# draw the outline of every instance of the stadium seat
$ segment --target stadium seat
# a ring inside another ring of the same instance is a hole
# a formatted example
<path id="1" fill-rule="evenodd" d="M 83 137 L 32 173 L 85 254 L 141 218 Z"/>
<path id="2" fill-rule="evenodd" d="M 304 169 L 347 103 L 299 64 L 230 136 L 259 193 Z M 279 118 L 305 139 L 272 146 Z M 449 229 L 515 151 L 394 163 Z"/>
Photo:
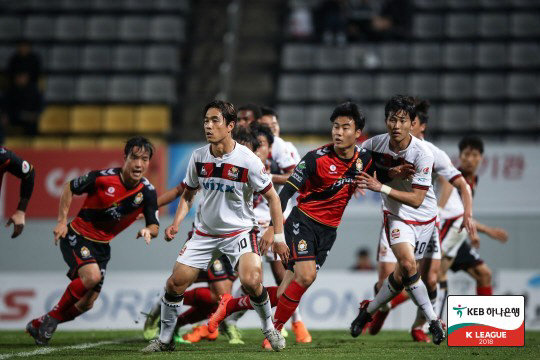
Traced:
<path id="1" fill-rule="evenodd" d="M 451 14 L 446 17 L 446 35 L 452 38 L 463 38 L 472 37 L 476 36 L 477 32 L 477 20 L 476 16 L 468 14 Z"/>
<path id="2" fill-rule="evenodd" d="M 342 83 L 343 93 L 343 98 L 350 98 L 356 100 L 354 101 L 371 100 L 373 97 L 373 80 L 372 76 L 368 75 L 362 75 L 352 74 L 344 76 Z"/>
<path id="3" fill-rule="evenodd" d="M 314 105 L 306 107 L 306 119 L 304 131 L 311 132 L 319 132 L 323 130 L 329 131 L 331 128 L 330 117 L 332 113 L 334 107 L 330 105 Z"/>
<path id="4" fill-rule="evenodd" d="M 483 132 L 504 131 L 506 126 L 505 123 L 505 111 L 504 106 L 500 105 L 477 105 L 473 108 L 472 117 L 473 129 Z"/>
<path id="5" fill-rule="evenodd" d="M 146 49 L 144 65 L 145 68 L 152 71 L 178 71 L 180 66 L 180 59 L 178 55 L 178 51 L 175 46 L 153 45 Z"/>
<path id="6" fill-rule="evenodd" d="M 190 0 L 152 0 L 152 1 L 158 9 L 163 10 L 184 11 L 185 11 L 189 10 L 190 4 Z"/>
<path id="7" fill-rule="evenodd" d="M 79 0 L 75 1 L 71 0 L 62 0 L 61 3 L 61 8 L 64 10 L 75 10 L 79 12 L 83 10 L 88 10 L 92 8 L 92 4 L 93 0 Z"/>
<path id="8" fill-rule="evenodd" d="M 442 94 L 446 99 L 453 100 L 465 100 L 471 98 L 473 94 L 473 84 L 471 76 L 464 74 L 448 74 L 442 76 Z"/>
<path id="9" fill-rule="evenodd" d="M 339 101 L 341 97 L 341 93 L 342 85 L 341 77 L 336 75 L 312 75 L 310 83 L 310 99 L 317 100 L 328 100 Z"/>
<path id="10" fill-rule="evenodd" d="M 8 62 L 10 58 L 14 52 L 14 48 L 11 46 L 0 46 L 0 71 L 4 71 L 4 69 L 7 65 Z"/>
<path id="11" fill-rule="evenodd" d="M 477 46 L 477 66 L 480 68 L 501 68 L 507 66 L 507 48 L 504 44 L 500 43 L 482 43 Z"/>
<path id="12" fill-rule="evenodd" d="M 441 65 L 442 61 L 442 53 L 441 46 L 436 43 L 429 43 L 425 44 L 417 44 L 413 45 L 412 52 L 411 56 L 412 58 L 411 62 L 414 67 L 418 69 L 428 69 L 437 68 Z"/>
<path id="13" fill-rule="evenodd" d="M 510 64 L 515 68 L 536 67 L 540 67 L 540 44 L 537 42 L 532 42 L 530 43 L 512 43 L 510 46 Z"/>
<path id="14" fill-rule="evenodd" d="M 48 106 L 43 112 L 40 117 L 38 127 L 40 133 L 45 134 L 52 134 L 65 133 L 69 132 L 69 116 L 70 112 L 68 107 L 64 106 L 56 106 Z"/>
<path id="15" fill-rule="evenodd" d="M 488 13 L 480 15 L 480 21 L 479 28 L 481 37 L 504 37 L 508 35 L 509 27 L 509 23 L 507 15 L 503 13 L 501 14 L 495 13 L 493 14 Z"/>
<path id="16" fill-rule="evenodd" d="M 21 20 L 15 17 L 2 16 L 0 19 L 0 39 L 7 40 L 17 39 L 20 38 L 22 31 Z"/>
<path id="17" fill-rule="evenodd" d="M 174 102 L 176 97 L 175 90 L 176 92 L 174 79 L 169 76 L 147 76 L 142 79 L 141 92 L 141 100 L 148 102 Z"/>
<path id="18" fill-rule="evenodd" d="M 500 100 L 504 98 L 506 94 L 506 83 L 504 75 L 494 74 L 478 74 L 475 78 L 475 95 L 478 99 L 485 100 Z"/>
<path id="19" fill-rule="evenodd" d="M 125 101 L 130 102 L 138 101 L 139 99 L 140 86 L 138 78 L 135 76 L 127 75 L 129 76 L 115 76 L 111 78 L 108 89 L 108 96 L 111 101 L 120 102 Z"/>
<path id="20" fill-rule="evenodd" d="M 124 2 L 122 1 L 99 0 L 92 0 L 92 7 L 93 9 L 101 11 L 116 10 L 122 9 L 124 6 Z"/>
<path id="21" fill-rule="evenodd" d="M 322 45 L 315 48 L 314 58 L 315 66 L 319 69 L 337 69 L 345 67 L 345 60 L 346 49 L 341 47 L 327 46 Z"/>
<path id="22" fill-rule="evenodd" d="M 79 66 L 80 49 L 75 46 L 53 46 L 50 55 L 49 68 L 56 71 L 77 70 Z"/>
<path id="23" fill-rule="evenodd" d="M 31 40 L 47 40 L 52 38 L 54 33 L 55 25 L 55 18 L 47 16 L 31 16 L 26 19 L 24 26 L 24 36 Z"/>
<path id="24" fill-rule="evenodd" d="M 278 105 L 277 111 L 280 116 L 280 126 L 283 132 L 293 132 L 291 133 L 302 132 L 305 128 L 305 124 L 306 112 L 304 106 L 288 105 Z"/>
<path id="25" fill-rule="evenodd" d="M 529 13 L 513 13 L 511 16 L 511 32 L 513 36 L 518 37 L 534 37 L 540 35 L 540 12 L 531 12 Z"/>
<path id="26" fill-rule="evenodd" d="M 497 8 L 504 7 L 508 6 L 508 0 L 480 0 L 482 7 L 487 8 Z"/>
<path id="27" fill-rule="evenodd" d="M 139 46 L 127 46 L 121 45 L 113 48 L 113 67 L 117 70 L 123 71 L 134 70 L 138 70 L 142 69 L 143 63 L 143 48 Z"/>
<path id="28" fill-rule="evenodd" d="M 374 47 L 368 44 L 356 44 L 347 46 L 346 51 L 344 62 L 346 67 L 350 69 L 362 69 L 369 68 L 367 69 L 378 67 L 380 64 L 380 60 L 374 49 Z"/>
<path id="29" fill-rule="evenodd" d="M 390 43 L 381 45 L 381 60 L 383 68 L 390 69 L 405 68 L 409 66 L 409 57 L 410 59 L 409 51 L 410 45 L 406 44 L 397 44 Z"/>
<path id="30" fill-rule="evenodd" d="M 299 75 L 281 75 L 279 80 L 278 87 L 278 95 L 279 99 L 284 100 L 304 100 L 308 99 L 309 92 L 309 80 L 307 76 Z"/>
<path id="31" fill-rule="evenodd" d="M 45 97 L 47 101 L 51 102 L 55 102 L 70 101 L 74 99 L 75 91 L 75 82 L 73 78 L 68 76 L 51 76 L 47 78 L 46 83 Z"/>
<path id="32" fill-rule="evenodd" d="M 97 141 L 95 138 L 91 137 L 68 137 L 65 143 L 65 147 L 68 149 L 94 149 L 97 145 Z"/>
<path id="33" fill-rule="evenodd" d="M 445 67 L 452 69 L 453 68 L 465 68 L 472 67 L 474 63 L 474 46 L 470 43 L 450 43 L 445 46 L 444 51 L 444 63 Z"/>
<path id="34" fill-rule="evenodd" d="M 511 0 L 511 2 L 513 6 L 518 8 L 521 7 L 525 7 L 527 8 L 532 7 L 536 7 L 536 8 L 540 7 L 540 5 L 537 0 Z"/>
<path id="35" fill-rule="evenodd" d="M 480 0 L 446 0 L 450 8 L 457 9 L 464 9 L 478 6 L 480 2 Z"/>
<path id="36" fill-rule="evenodd" d="M 380 75 L 375 78 L 375 94 L 376 98 L 382 101 L 386 101 L 391 97 L 396 94 L 401 94 L 405 93 L 407 88 L 406 83 L 405 76 L 401 75 Z"/>
<path id="37" fill-rule="evenodd" d="M 438 75 L 434 74 L 425 74 L 421 73 L 419 74 L 410 75 L 408 80 L 409 90 L 409 94 L 432 100 L 438 99 L 440 96 L 440 88 L 439 79 Z"/>
<path id="38" fill-rule="evenodd" d="M 79 106 L 75 106 L 71 109 L 70 120 L 70 131 L 73 133 L 97 133 L 101 132 L 102 128 L 102 108 L 99 106 L 88 106 L 83 105 Z"/>
<path id="39" fill-rule="evenodd" d="M 105 136 L 107 137 L 102 137 L 97 139 L 97 146 L 104 149 L 123 149 L 126 141 L 126 137 L 116 136 Z"/>
<path id="40" fill-rule="evenodd" d="M 93 40 L 111 40 L 117 38 L 117 33 L 118 19 L 114 17 L 110 16 L 94 16 L 89 18 L 88 23 L 88 39 Z"/>
<path id="41" fill-rule="evenodd" d="M 284 69 L 308 69 L 312 67 L 313 58 L 314 54 L 314 47 L 310 45 L 302 44 L 288 44 L 283 47 L 282 54 L 282 58 L 281 62 Z"/>
<path id="42" fill-rule="evenodd" d="M 364 112 L 367 120 L 366 123 L 366 129 L 371 135 L 375 135 L 380 134 L 386 132 L 385 117 L 384 109 L 385 105 L 384 103 L 378 103 L 364 108 Z"/>
<path id="43" fill-rule="evenodd" d="M 79 77 L 76 84 L 76 98 L 83 102 L 87 102 L 102 101 L 106 100 L 107 96 L 108 88 L 108 82 L 106 76 L 92 76 L 88 75 Z"/>
<path id="44" fill-rule="evenodd" d="M 159 16 L 153 18 L 150 22 L 150 39 L 157 41 L 174 41 L 179 42 L 184 41 L 185 37 L 185 33 L 184 24 L 181 18 L 174 16 Z"/>
<path id="45" fill-rule="evenodd" d="M 120 19 L 120 23 L 119 28 L 120 39 L 126 41 L 143 41 L 148 39 L 149 22 L 147 17 L 139 16 L 127 16 Z"/>
<path id="46" fill-rule="evenodd" d="M 83 70 L 109 70 L 111 67 L 111 49 L 107 46 L 96 46 L 93 45 L 89 46 L 85 46 L 82 51 L 82 66 Z"/>
<path id="47" fill-rule="evenodd" d="M 51 52 L 52 48 L 50 46 L 46 45 L 35 45 L 33 46 L 32 47 L 32 51 L 37 54 L 40 58 L 42 67 L 42 69 L 49 70 L 50 68 Z"/>
<path id="48" fill-rule="evenodd" d="M 60 16 L 56 22 L 55 31 L 55 38 L 59 40 L 77 40 L 82 39 L 86 37 L 86 22 L 84 17 L 78 16 Z"/>
<path id="49" fill-rule="evenodd" d="M 30 140 L 27 136 L 23 137 L 19 137 L 10 136 L 6 137 L 3 145 L 8 148 L 13 149 L 23 149 L 31 147 L 31 142 Z"/>
<path id="50" fill-rule="evenodd" d="M 124 0 L 124 2 L 123 6 L 127 9 L 141 11 L 139 10 L 153 10 L 156 8 L 155 1 L 153 0 Z"/>
<path id="51" fill-rule="evenodd" d="M 64 139 L 60 137 L 49 137 L 37 136 L 31 140 L 31 146 L 35 149 L 61 149 L 64 147 L 65 143 L 64 144 Z"/>
<path id="52" fill-rule="evenodd" d="M 156 133 L 167 134 L 170 130 L 171 126 L 170 121 L 170 109 L 166 106 L 154 106 L 151 105 L 147 106 L 142 106 L 137 109 L 135 113 L 135 130 L 140 133 L 144 134 L 149 133 Z"/>
<path id="53" fill-rule="evenodd" d="M 443 7 L 446 5 L 444 1 L 423 0 L 422 0 L 414 0 L 414 5 L 419 8 L 424 9 L 435 9 Z"/>
<path id="54" fill-rule="evenodd" d="M 127 106 L 122 106 L 114 105 L 105 107 L 103 111 L 103 131 L 106 133 L 129 133 L 133 132 L 134 128 L 135 111 L 133 107 Z"/>
<path id="55" fill-rule="evenodd" d="M 441 107 L 440 113 L 440 117 L 439 128 L 444 131 L 452 131 L 457 132 L 457 131 L 465 133 L 470 129 L 469 125 L 471 122 L 471 114 L 469 106 L 459 105 L 446 105 Z"/>
<path id="56" fill-rule="evenodd" d="M 506 125 L 509 129 L 514 130 L 540 130 L 540 119 L 538 115 L 539 110 L 535 104 L 515 104 L 507 106 L 506 119 L 507 123 Z"/>
<path id="57" fill-rule="evenodd" d="M 532 99 L 540 97 L 540 87 L 538 83 L 538 76 L 532 73 L 528 74 L 517 73 L 509 74 L 507 85 L 508 90 L 508 94 L 511 99 L 519 100 L 524 99 Z"/>
<path id="58" fill-rule="evenodd" d="M 427 39 L 438 38 L 443 35 L 443 17 L 439 15 L 427 15 L 419 14 L 414 16 L 414 20 L 413 31 L 414 36 L 423 39 Z"/>

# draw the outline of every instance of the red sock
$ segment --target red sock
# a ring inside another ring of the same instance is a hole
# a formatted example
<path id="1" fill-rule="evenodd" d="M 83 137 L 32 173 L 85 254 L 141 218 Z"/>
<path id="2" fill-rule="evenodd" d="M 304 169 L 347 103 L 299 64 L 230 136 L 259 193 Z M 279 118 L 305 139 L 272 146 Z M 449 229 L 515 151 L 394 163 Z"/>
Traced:
<path id="1" fill-rule="evenodd" d="M 66 313 L 73 305 L 87 293 L 88 289 L 85 288 L 80 278 L 77 278 L 70 283 L 58 303 L 48 314 L 62 323 L 64 318 L 68 318 L 70 316 Z"/>
<path id="2" fill-rule="evenodd" d="M 193 306 L 202 304 L 210 306 L 217 305 L 215 299 L 212 295 L 211 290 L 207 287 L 196 288 L 185 292 L 184 297 L 183 304 Z"/>
<path id="3" fill-rule="evenodd" d="M 249 295 L 245 295 L 238 298 L 234 298 L 230 300 L 227 304 L 226 310 L 227 316 L 235 312 L 246 310 L 252 310 L 253 308 L 250 302 Z M 267 291 L 270 301 L 272 307 L 277 306 L 278 302 L 277 294 L 278 288 L 276 285 L 271 287 L 266 287 Z"/>
<path id="4" fill-rule="evenodd" d="M 177 326 L 184 326 L 190 324 L 196 323 L 203 320 L 207 319 L 209 315 L 215 311 L 217 307 L 217 304 L 213 307 L 197 307 L 193 306 L 186 311 L 179 315 L 177 321 Z"/>
<path id="5" fill-rule="evenodd" d="M 493 295 L 493 293 L 492 286 L 477 286 L 476 291 L 478 296 L 479 295 L 489 296 Z"/>
<path id="6" fill-rule="evenodd" d="M 59 320 L 59 323 L 67 322 L 72 320 L 78 316 L 83 313 L 83 312 L 78 309 L 75 305 L 74 305 L 64 312 L 59 315 L 61 315 L 61 319 L 57 319 Z"/>
<path id="7" fill-rule="evenodd" d="M 296 309 L 298 305 L 303 294 L 307 289 L 298 284 L 297 282 L 293 281 L 287 288 L 282 296 L 279 298 L 277 308 L 275 312 L 274 318 L 275 320 L 274 325 L 277 330 L 281 330 L 283 326 L 289 319 L 292 315 Z"/>
<path id="8" fill-rule="evenodd" d="M 400 293 L 395 297 L 391 300 L 391 307 L 393 308 L 404 302 L 410 298 L 404 294 L 406 293 L 403 291 Z"/>

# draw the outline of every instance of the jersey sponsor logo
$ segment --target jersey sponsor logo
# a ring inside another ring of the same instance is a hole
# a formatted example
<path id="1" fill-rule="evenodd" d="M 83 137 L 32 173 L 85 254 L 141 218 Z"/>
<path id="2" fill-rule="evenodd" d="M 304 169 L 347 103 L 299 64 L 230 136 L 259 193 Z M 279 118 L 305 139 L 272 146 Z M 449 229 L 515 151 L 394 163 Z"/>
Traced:
<path id="1" fill-rule="evenodd" d="M 300 254 L 306 253 L 307 251 L 307 242 L 304 240 L 300 240 L 297 246 L 298 252 Z"/>
<path id="2" fill-rule="evenodd" d="M 143 184 L 149 188 L 150 190 L 154 190 L 155 188 L 149 181 L 148 179 L 144 178 L 141 180 Z"/>
<path id="3" fill-rule="evenodd" d="M 427 175 L 429 173 L 430 169 L 431 168 L 427 167 L 423 169 L 422 172 Z"/>
<path id="4" fill-rule="evenodd" d="M 292 178 L 298 181 L 298 182 L 302 182 L 302 176 L 296 172 L 295 172 L 290 176 L 294 177 Z"/>
<path id="5" fill-rule="evenodd" d="M 105 212 L 108 215 L 114 220 L 118 221 L 121 219 L 122 215 L 118 207 L 118 204 L 113 204 L 113 206 L 107 209 Z"/>
<path id="6" fill-rule="evenodd" d="M 115 188 L 111 186 L 109 187 L 108 188 L 106 194 L 109 196 L 114 196 L 115 190 Z"/>
<path id="7" fill-rule="evenodd" d="M 88 178 L 88 174 L 85 174 L 75 179 L 73 183 L 74 187 L 76 188 L 82 185 Z"/>
<path id="8" fill-rule="evenodd" d="M 297 169 L 302 170 L 304 170 L 306 168 L 306 164 L 305 161 L 301 161 L 297 166 Z"/>
<path id="9" fill-rule="evenodd" d="M 330 169 L 329 173 L 332 174 L 336 174 L 337 167 L 333 164 L 331 164 L 329 168 Z"/>
<path id="10" fill-rule="evenodd" d="M 235 188 L 234 185 L 228 185 L 223 183 L 210 181 L 206 181 L 208 182 L 203 182 L 203 186 L 205 190 L 210 190 L 217 191 L 225 193 L 233 193 Z"/>
<path id="11" fill-rule="evenodd" d="M 143 195 L 140 191 L 135 197 L 133 201 L 134 205 L 140 205 L 142 203 L 143 199 Z"/>
<path id="12" fill-rule="evenodd" d="M 23 161 L 22 164 L 22 172 L 23 174 L 27 174 L 30 170 L 30 166 L 28 162 L 27 161 Z"/>
<path id="13" fill-rule="evenodd" d="M 70 235 L 69 234 L 68 239 L 70 246 L 74 247 L 76 244 L 77 243 L 77 239 L 76 235 Z"/>
<path id="14" fill-rule="evenodd" d="M 234 166 L 230 168 L 227 174 L 229 178 L 229 179 L 233 180 L 237 180 L 239 175 L 239 171 L 237 167 Z"/>
<path id="15" fill-rule="evenodd" d="M 87 247 L 83 246 L 84 247 L 81 247 L 80 253 L 83 259 L 84 258 L 89 258 L 91 255 L 90 251 Z"/>
<path id="16" fill-rule="evenodd" d="M 346 184 L 352 183 L 356 180 L 352 178 L 341 178 L 332 185 L 331 190 L 333 190 L 337 188 L 339 188 Z"/>
<path id="17" fill-rule="evenodd" d="M 298 235 L 300 231 L 299 229 L 299 225 L 301 224 L 298 223 L 293 223 L 293 233 L 294 235 Z"/>
<path id="18" fill-rule="evenodd" d="M 400 230 L 396 228 L 391 231 L 391 237 L 392 239 L 396 239 L 400 237 Z"/>

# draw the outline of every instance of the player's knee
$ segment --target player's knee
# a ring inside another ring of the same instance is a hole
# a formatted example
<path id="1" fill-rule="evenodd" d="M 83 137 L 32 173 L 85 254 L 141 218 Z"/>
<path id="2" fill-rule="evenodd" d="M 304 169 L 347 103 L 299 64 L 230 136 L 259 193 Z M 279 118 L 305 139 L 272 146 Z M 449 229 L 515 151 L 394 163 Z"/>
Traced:
<path id="1" fill-rule="evenodd" d="M 255 293 L 256 289 L 260 288 L 259 287 L 262 283 L 262 277 L 259 271 L 252 271 L 242 275 L 240 279 L 242 285 L 246 290 L 249 293 Z"/>
<path id="2" fill-rule="evenodd" d="M 401 272 L 404 277 L 408 277 L 412 276 L 417 273 L 417 269 L 416 262 L 414 259 L 403 259 L 400 263 Z"/>
<path id="3" fill-rule="evenodd" d="M 88 289 L 92 289 L 100 283 L 102 279 L 101 273 L 98 271 L 93 271 L 88 273 L 81 277 L 81 281 L 82 281 L 84 286 Z"/>
<path id="4" fill-rule="evenodd" d="M 94 300 L 89 300 L 82 303 L 78 304 L 78 306 L 77 306 L 80 311 L 84 313 L 92 309 L 94 304 Z"/>
<path id="5" fill-rule="evenodd" d="M 167 281 L 166 284 L 166 291 L 170 293 L 177 294 L 182 294 L 185 290 L 185 286 L 181 282 L 177 280 L 172 276 L 170 276 Z"/>
<path id="6" fill-rule="evenodd" d="M 314 271 L 312 272 L 304 272 L 295 274 L 295 281 L 305 288 L 309 287 L 315 280 L 316 278 L 316 272 Z"/>

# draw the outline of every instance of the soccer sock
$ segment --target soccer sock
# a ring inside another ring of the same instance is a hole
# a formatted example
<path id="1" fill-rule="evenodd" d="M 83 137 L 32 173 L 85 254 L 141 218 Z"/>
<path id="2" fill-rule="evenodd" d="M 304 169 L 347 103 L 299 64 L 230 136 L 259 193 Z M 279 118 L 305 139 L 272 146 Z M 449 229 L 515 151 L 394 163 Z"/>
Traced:
<path id="1" fill-rule="evenodd" d="M 57 305 L 51 310 L 48 314 L 60 322 L 62 322 L 65 316 L 64 313 L 68 310 L 80 299 L 89 291 L 84 286 L 81 279 L 77 278 L 72 281 L 68 286 Z"/>
<path id="2" fill-rule="evenodd" d="M 477 286 L 476 291 L 477 295 L 480 295 L 489 296 L 493 295 L 492 286 Z"/>
<path id="3" fill-rule="evenodd" d="M 270 301 L 267 290 L 264 286 L 262 292 L 259 296 L 251 297 L 250 295 L 250 302 L 254 309 L 257 313 L 261 321 L 261 326 L 263 331 L 269 330 L 273 328 L 271 308 Z"/>
<path id="4" fill-rule="evenodd" d="M 217 309 L 217 305 L 213 307 L 201 307 L 203 308 L 193 306 L 178 316 L 176 325 L 178 328 L 189 324 L 193 324 L 207 319 L 209 315 L 213 313 Z"/>
<path id="5" fill-rule="evenodd" d="M 298 306 L 292 315 L 292 321 L 293 323 L 297 322 L 302 321 L 302 320 L 299 307 Z"/>
<path id="6" fill-rule="evenodd" d="M 292 315 L 296 309 L 298 305 L 303 294 L 307 289 L 303 287 L 295 281 L 292 281 L 287 288 L 283 294 L 278 300 L 278 304 L 275 313 L 275 320 L 274 325 L 276 329 L 281 330 L 283 326 L 289 319 Z"/>
<path id="7" fill-rule="evenodd" d="M 439 285 L 437 284 L 435 289 L 432 291 L 428 291 L 428 295 L 434 311 L 437 315 L 438 313 L 438 297 L 439 290 L 438 292 Z"/>
<path id="8" fill-rule="evenodd" d="M 240 310 L 242 311 L 237 311 L 228 316 L 225 320 L 224 320 L 227 325 L 236 325 L 237 321 L 245 314 L 246 310 Z M 233 300 L 230 301 L 232 301 L 235 299 L 240 298 L 246 295 L 242 286 L 239 286 L 233 293 Z"/>
<path id="9" fill-rule="evenodd" d="M 201 287 L 197 288 L 184 292 L 184 299 L 183 304 L 191 306 L 203 304 L 209 306 L 217 305 L 215 299 L 212 295 L 212 293 L 208 287 Z"/>
<path id="10" fill-rule="evenodd" d="M 417 312 L 415 320 L 412 327 L 413 329 L 421 327 L 425 324 L 426 320 L 426 319 L 422 311 L 418 306 L 417 308 Z M 434 308 L 433 309 L 436 315 L 437 313 L 436 308 L 435 308 L 437 301 L 438 296 L 437 287 L 436 289 L 432 291 L 428 291 L 428 295 L 431 303 Z"/>
<path id="11" fill-rule="evenodd" d="M 391 303 L 391 308 L 395 308 L 396 307 L 402 303 L 409 299 L 409 298 L 406 294 L 406 292 L 402 291 L 395 297 L 391 300 L 390 305 Z"/>
<path id="12" fill-rule="evenodd" d="M 382 305 L 381 305 L 378 310 L 382 312 L 386 312 L 390 311 L 391 307 L 391 304 L 387 303 L 386 303 Z M 374 285 L 374 295 L 375 297 L 378 292 L 378 283 L 377 281 Z"/>
<path id="13" fill-rule="evenodd" d="M 439 291 L 440 289 L 437 299 L 437 304 L 434 308 L 438 309 L 439 318 L 443 319 L 442 318 L 446 300 L 448 293 L 448 285 L 447 280 L 445 280 L 439 282 Z"/>
<path id="14" fill-rule="evenodd" d="M 252 305 L 249 300 L 250 300 L 250 295 L 245 295 L 238 298 L 233 298 L 227 303 L 226 312 L 229 317 L 238 312 L 248 310 L 252 310 L 254 309 Z M 265 288 L 269 298 L 271 307 L 277 306 L 278 301 L 277 296 L 277 291 L 278 287 L 274 286 Z"/>
<path id="15" fill-rule="evenodd" d="M 403 289 L 403 285 L 398 284 L 394 278 L 394 273 L 392 272 L 384 281 L 381 287 L 373 300 L 368 304 L 367 311 L 369 314 L 373 314 L 377 310 L 384 304 L 385 304 L 400 293 Z"/>
<path id="16" fill-rule="evenodd" d="M 179 295 L 177 294 L 173 294 L 166 292 L 162 299 L 161 312 L 161 329 L 159 337 L 159 341 L 163 343 L 170 343 L 172 338 L 178 316 L 182 303 L 183 298 L 183 294 Z"/>
<path id="17" fill-rule="evenodd" d="M 411 299 L 422 311 L 425 317 L 429 321 L 436 320 L 437 316 L 434 311 L 429 297 L 427 289 L 424 283 L 420 278 L 419 274 L 418 273 L 408 278 L 403 281 L 405 288 Z"/>
<path id="18" fill-rule="evenodd" d="M 76 305 L 73 305 L 73 306 L 61 314 L 62 319 L 58 319 L 60 323 L 67 322 L 72 320 L 83 313 Z"/>

